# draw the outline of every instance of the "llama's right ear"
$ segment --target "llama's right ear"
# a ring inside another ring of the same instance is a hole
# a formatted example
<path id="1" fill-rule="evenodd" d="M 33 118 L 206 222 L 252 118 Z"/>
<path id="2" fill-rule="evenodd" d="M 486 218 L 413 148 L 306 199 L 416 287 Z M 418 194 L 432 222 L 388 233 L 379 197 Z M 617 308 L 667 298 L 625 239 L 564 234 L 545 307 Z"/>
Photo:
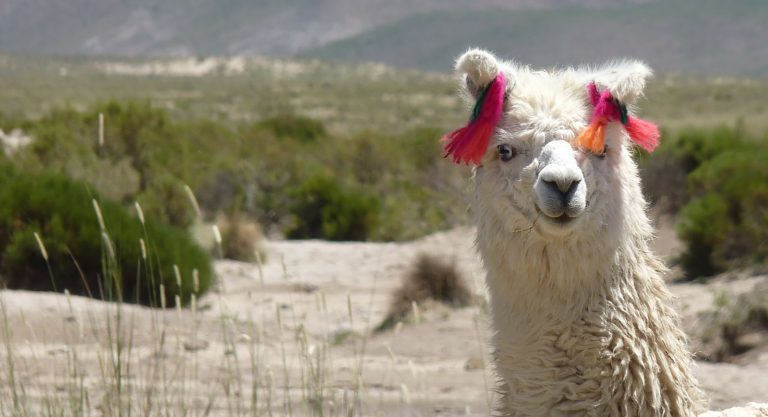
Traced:
<path id="1" fill-rule="evenodd" d="M 460 87 L 473 98 L 477 99 L 490 82 L 494 80 L 501 69 L 500 64 L 496 57 L 490 52 L 480 49 L 470 49 L 459 57 L 456 62 L 455 68 L 458 74 L 461 76 Z"/>
<path id="2" fill-rule="evenodd" d="M 643 94 L 647 79 L 652 75 L 652 70 L 642 62 L 634 60 L 622 60 L 606 64 L 595 71 L 588 74 L 585 81 L 585 85 L 591 82 L 595 82 L 599 89 L 609 89 L 614 98 L 626 104 L 634 104 Z"/>

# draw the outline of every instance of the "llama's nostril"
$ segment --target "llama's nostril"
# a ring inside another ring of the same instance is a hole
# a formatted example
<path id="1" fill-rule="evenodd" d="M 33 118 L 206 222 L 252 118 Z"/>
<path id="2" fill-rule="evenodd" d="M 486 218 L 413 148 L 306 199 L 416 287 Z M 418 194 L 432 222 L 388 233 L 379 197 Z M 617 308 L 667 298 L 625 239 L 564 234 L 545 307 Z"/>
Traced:
<path id="1" fill-rule="evenodd" d="M 547 180 L 543 181 L 547 187 L 563 195 L 567 194 L 575 188 L 578 184 L 579 180 L 567 180 L 559 179 L 557 180 L 549 181 Z"/>
<path id="2" fill-rule="evenodd" d="M 581 181 L 582 180 L 577 179 L 573 181 L 572 181 L 564 191 L 562 187 L 560 190 L 566 194 L 570 195 L 573 194 Z"/>
<path id="3" fill-rule="evenodd" d="M 543 181 L 546 187 L 550 189 L 552 193 L 558 195 L 564 203 L 568 201 L 574 194 L 580 182 L 580 179 L 576 179 L 574 180 L 563 180 L 547 181 Z"/>

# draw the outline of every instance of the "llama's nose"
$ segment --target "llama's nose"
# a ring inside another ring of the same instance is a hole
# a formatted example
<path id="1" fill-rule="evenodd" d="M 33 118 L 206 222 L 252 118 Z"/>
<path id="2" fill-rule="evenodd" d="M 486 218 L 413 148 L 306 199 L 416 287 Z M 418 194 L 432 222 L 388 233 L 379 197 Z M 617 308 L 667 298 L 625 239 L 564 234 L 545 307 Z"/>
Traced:
<path id="1" fill-rule="evenodd" d="M 558 140 L 549 143 L 543 148 L 539 160 L 540 171 L 534 184 L 534 188 L 537 199 L 536 204 L 543 213 L 550 217 L 558 218 L 564 215 L 571 217 L 579 216 L 584 210 L 586 206 L 586 187 L 583 174 L 575 158 L 573 148 L 565 141 Z"/>
<path id="2" fill-rule="evenodd" d="M 581 181 L 581 171 L 575 166 L 570 165 L 548 164 L 539 174 L 539 178 L 545 187 L 549 189 L 551 193 L 559 194 L 562 200 L 566 201 L 568 195 L 572 195 L 574 191 Z"/>
<path id="3" fill-rule="evenodd" d="M 552 180 L 542 179 L 545 186 L 550 189 L 552 193 L 558 194 L 563 202 L 566 203 L 570 198 L 573 194 L 581 179 L 573 178 L 564 178 L 560 177 Z"/>

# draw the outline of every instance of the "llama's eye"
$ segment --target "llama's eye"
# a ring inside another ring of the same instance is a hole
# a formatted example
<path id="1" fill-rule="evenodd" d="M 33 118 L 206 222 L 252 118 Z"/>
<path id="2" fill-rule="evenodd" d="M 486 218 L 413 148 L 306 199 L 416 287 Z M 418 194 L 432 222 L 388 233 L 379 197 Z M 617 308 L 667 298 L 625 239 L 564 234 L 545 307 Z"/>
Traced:
<path id="1" fill-rule="evenodd" d="M 499 144 L 497 148 L 500 159 L 505 162 L 509 161 L 514 158 L 517 154 L 516 149 L 511 146 L 507 144 Z"/>
<path id="2" fill-rule="evenodd" d="M 608 145 L 604 146 L 603 151 L 602 153 L 597 155 L 600 159 L 604 159 L 607 155 L 608 151 Z"/>

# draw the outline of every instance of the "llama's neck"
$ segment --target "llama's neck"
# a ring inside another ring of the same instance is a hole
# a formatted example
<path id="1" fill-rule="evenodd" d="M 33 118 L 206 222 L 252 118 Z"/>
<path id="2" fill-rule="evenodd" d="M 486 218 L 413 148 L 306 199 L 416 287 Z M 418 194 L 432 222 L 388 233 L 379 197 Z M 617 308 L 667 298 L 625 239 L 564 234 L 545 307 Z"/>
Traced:
<path id="1" fill-rule="evenodd" d="M 575 238 L 556 243 L 548 242 L 530 233 L 516 233 L 503 240 L 483 240 L 495 234 L 481 221 L 478 231 L 478 244 L 487 269 L 498 371 L 505 382 L 505 389 L 510 409 L 529 410 L 518 415 L 540 415 L 541 410 L 580 408 L 563 398 L 570 396 L 584 400 L 584 404 L 600 404 L 606 411 L 595 415 L 611 415 L 607 408 L 618 407 L 618 415 L 662 415 L 661 409 L 674 416 L 690 416 L 698 399 L 698 391 L 689 372 L 690 360 L 684 337 L 678 326 L 675 314 L 667 304 L 669 296 L 662 279 L 663 264 L 648 251 L 647 226 L 628 230 L 619 226 L 623 234 L 606 234 L 601 241 L 585 242 Z M 585 415 L 577 412 L 562 415 Z"/>
<path id="2" fill-rule="evenodd" d="M 634 239 L 633 244 L 627 244 L 607 233 L 601 240 L 590 239 L 584 240 L 577 236 L 557 242 L 548 241 L 537 236 L 533 231 L 505 234 L 492 224 L 481 225 L 478 231 L 478 244 L 488 275 L 488 284 L 493 304 L 514 315 L 528 320 L 538 316 L 573 318 L 585 309 L 598 298 L 603 297 L 614 287 L 628 284 L 630 271 L 640 266 L 636 262 L 652 259 L 639 256 L 647 252 L 647 245 L 642 238 Z M 484 226 L 495 230 L 483 230 Z"/>

